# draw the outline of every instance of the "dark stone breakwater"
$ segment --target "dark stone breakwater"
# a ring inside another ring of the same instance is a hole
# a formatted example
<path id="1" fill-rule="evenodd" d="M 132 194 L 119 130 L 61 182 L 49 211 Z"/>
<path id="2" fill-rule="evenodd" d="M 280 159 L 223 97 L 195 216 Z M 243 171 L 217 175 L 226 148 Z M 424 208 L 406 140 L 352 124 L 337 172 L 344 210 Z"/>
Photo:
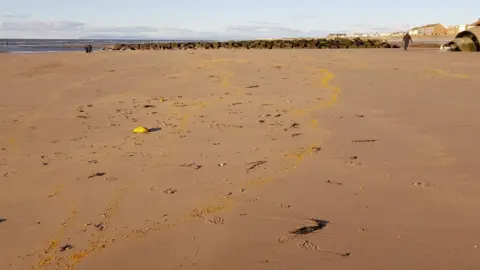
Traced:
<path id="1" fill-rule="evenodd" d="M 204 42 L 175 42 L 132 44 L 117 44 L 109 46 L 103 48 L 103 50 L 108 51 L 135 50 L 184 50 L 207 49 L 218 49 L 222 48 L 229 49 L 311 49 L 337 49 L 360 48 L 399 48 L 399 46 L 390 44 L 385 41 L 373 39 L 362 39 L 359 38 L 355 39 L 295 39 L 289 40 L 285 39 L 281 40 L 248 40 L 244 41 Z"/>

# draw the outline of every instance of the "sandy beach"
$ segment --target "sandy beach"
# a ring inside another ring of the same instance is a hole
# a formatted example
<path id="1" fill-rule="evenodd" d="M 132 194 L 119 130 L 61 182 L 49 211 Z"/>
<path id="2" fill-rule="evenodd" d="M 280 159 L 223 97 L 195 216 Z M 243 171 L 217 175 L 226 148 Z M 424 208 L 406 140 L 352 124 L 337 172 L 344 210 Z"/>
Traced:
<path id="1" fill-rule="evenodd" d="M 480 188 L 478 163 L 480 124 L 480 86 L 478 53 L 446 53 L 435 50 L 351 49 L 345 50 L 289 50 L 143 51 L 37 54 L 0 54 L 0 269 L 320 269 L 397 270 L 480 269 Z M 132 133 L 138 125 L 150 128 L 147 134 Z"/>

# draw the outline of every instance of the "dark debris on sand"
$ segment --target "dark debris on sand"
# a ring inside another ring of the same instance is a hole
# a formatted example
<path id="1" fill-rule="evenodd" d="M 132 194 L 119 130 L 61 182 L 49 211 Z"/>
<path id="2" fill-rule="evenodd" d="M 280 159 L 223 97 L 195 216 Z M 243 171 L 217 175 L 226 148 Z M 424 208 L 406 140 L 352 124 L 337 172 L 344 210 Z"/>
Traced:
<path id="1" fill-rule="evenodd" d="M 312 233 L 316 231 L 321 230 L 326 227 L 326 226 L 329 222 L 324 220 L 316 219 L 312 219 L 310 220 L 317 224 L 316 225 L 310 226 L 305 226 L 291 231 L 291 234 L 300 235 L 304 235 Z"/>

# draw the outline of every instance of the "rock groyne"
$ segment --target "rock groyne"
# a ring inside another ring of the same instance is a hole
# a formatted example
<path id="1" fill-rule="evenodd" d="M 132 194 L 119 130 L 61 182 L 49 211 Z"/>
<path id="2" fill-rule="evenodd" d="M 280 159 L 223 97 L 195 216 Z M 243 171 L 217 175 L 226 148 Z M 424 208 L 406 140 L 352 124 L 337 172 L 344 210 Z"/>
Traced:
<path id="1" fill-rule="evenodd" d="M 164 42 L 133 44 L 118 44 L 105 47 L 103 50 L 108 51 L 143 50 L 184 50 L 207 49 L 219 49 L 223 48 L 228 49 L 309 49 L 336 49 L 359 48 L 399 48 L 399 46 L 390 44 L 385 41 L 373 39 L 362 39 L 359 38 L 355 39 L 294 39 L 290 40 L 286 39 L 278 40 L 259 40 L 208 42 Z"/>

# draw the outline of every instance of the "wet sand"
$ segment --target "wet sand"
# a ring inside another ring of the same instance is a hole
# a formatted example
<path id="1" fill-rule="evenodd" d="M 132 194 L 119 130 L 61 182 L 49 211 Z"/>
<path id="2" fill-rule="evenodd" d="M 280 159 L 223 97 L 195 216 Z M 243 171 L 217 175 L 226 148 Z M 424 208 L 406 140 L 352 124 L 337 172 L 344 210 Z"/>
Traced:
<path id="1" fill-rule="evenodd" d="M 480 220 L 479 143 L 480 63 L 477 54 L 417 50 L 361 49 L 357 50 L 196 51 L 67 53 L 26 55 L 0 55 L 0 240 L 0 269 L 407 269 L 480 269 Z M 139 125 L 153 129 L 149 134 L 135 134 L 131 131 Z"/>

